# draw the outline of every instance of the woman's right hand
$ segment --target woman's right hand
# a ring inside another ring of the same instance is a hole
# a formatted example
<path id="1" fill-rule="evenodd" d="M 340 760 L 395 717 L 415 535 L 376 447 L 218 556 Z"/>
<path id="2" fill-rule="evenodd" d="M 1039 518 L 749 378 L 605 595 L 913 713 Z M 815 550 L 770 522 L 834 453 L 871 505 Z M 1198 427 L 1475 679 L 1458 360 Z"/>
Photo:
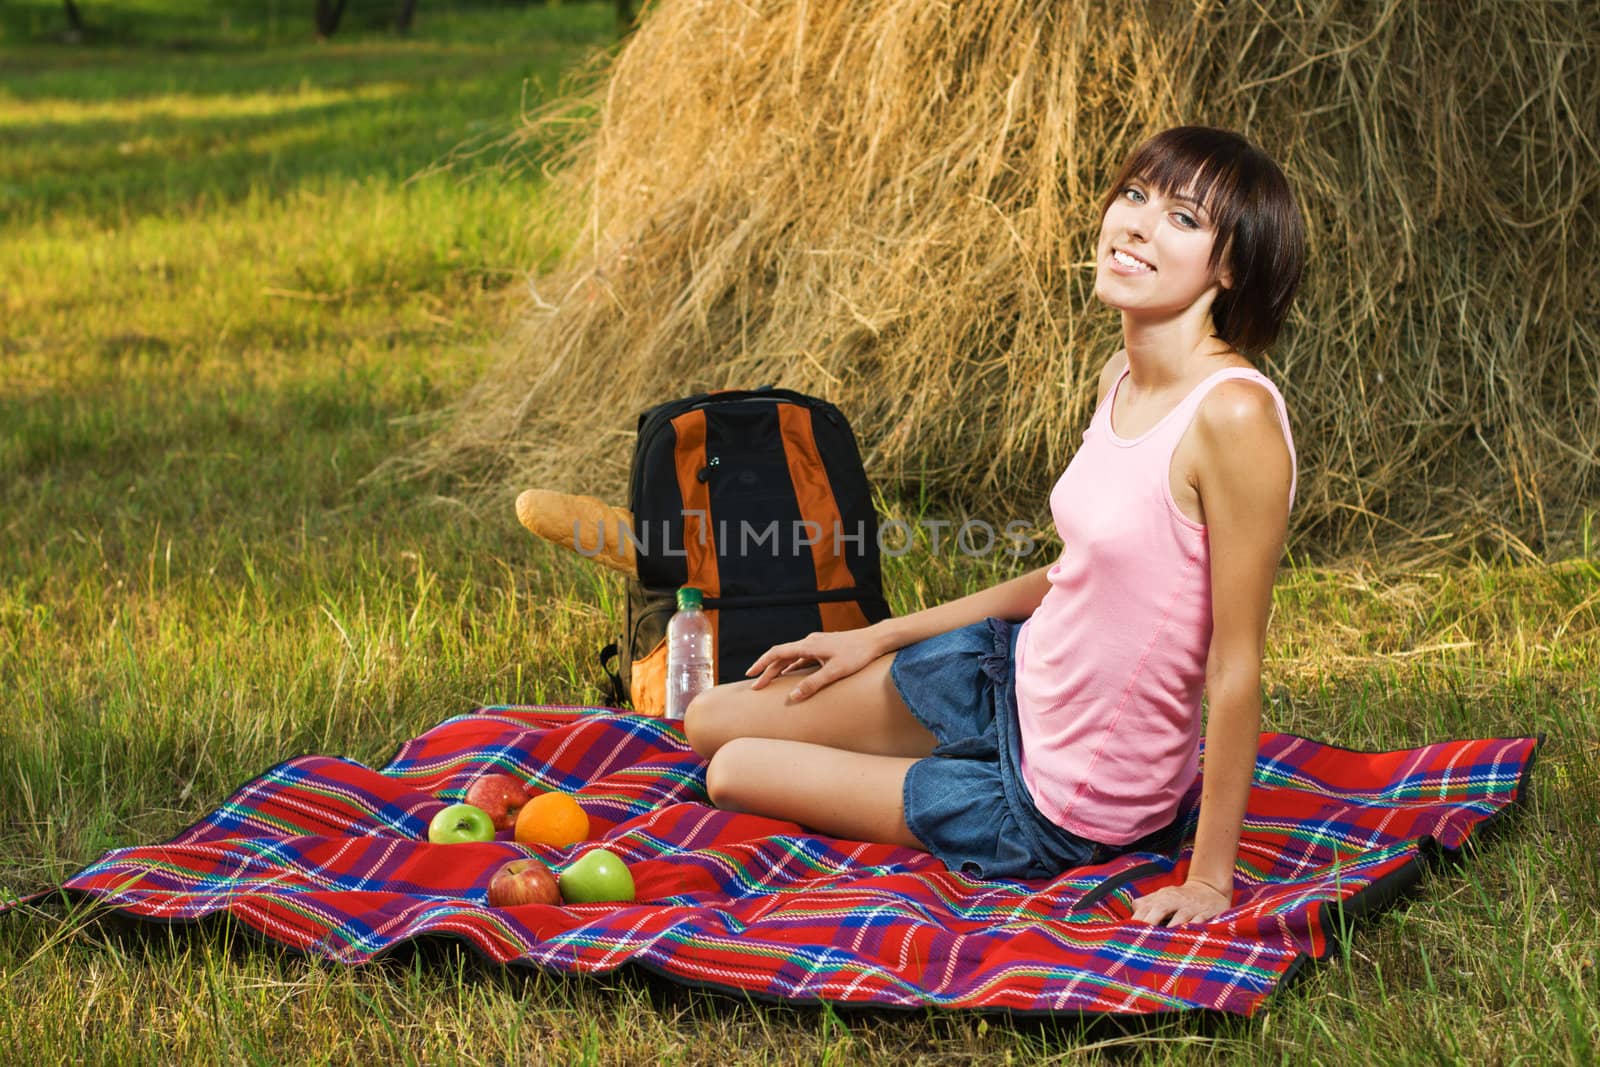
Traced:
<path id="1" fill-rule="evenodd" d="M 751 689 L 762 689 L 778 677 L 814 664 L 819 668 L 806 675 L 789 694 L 787 703 L 800 702 L 833 682 L 857 672 L 882 654 L 864 631 L 814 632 L 799 640 L 774 646 L 760 656 L 747 671 L 747 676 L 756 676 Z"/>

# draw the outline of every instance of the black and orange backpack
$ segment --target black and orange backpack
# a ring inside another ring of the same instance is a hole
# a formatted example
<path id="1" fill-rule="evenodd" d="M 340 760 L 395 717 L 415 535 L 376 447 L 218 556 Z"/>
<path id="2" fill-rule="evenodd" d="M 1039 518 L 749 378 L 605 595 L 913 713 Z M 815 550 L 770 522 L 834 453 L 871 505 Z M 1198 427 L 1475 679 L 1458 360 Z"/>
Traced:
<path id="1" fill-rule="evenodd" d="M 819 630 L 838 631 L 863 627 L 891 615 L 882 592 L 877 516 L 854 434 L 833 404 L 789 390 L 766 387 L 701 394 L 659 405 L 640 415 L 631 471 L 629 499 L 638 576 L 628 581 L 623 634 L 599 653 L 615 704 L 627 701 L 642 714 L 661 715 L 665 706 L 666 630 L 680 586 L 700 587 L 714 634 L 717 682 L 739 681 L 758 656 L 772 646 Z"/>

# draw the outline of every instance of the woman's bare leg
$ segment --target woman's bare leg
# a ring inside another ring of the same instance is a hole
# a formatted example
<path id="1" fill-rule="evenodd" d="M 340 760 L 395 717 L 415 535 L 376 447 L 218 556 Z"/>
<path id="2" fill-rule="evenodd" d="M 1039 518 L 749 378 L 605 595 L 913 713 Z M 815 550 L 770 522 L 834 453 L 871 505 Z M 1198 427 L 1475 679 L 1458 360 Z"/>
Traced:
<path id="1" fill-rule="evenodd" d="M 719 808 L 792 821 L 836 837 L 925 848 L 906 826 L 903 807 L 904 776 L 917 758 L 867 754 L 796 741 L 746 737 L 731 739 L 716 752 L 707 769 L 707 789 L 713 803 Z"/>
<path id="2" fill-rule="evenodd" d="M 696 697 L 687 710 L 684 723 L 685 736 L 698 754 L 709 759 L 731 740 L 743 737 L 798 741 L 872 755 L 920 758 L 931 754 L 938 741 L 908 710 L 889 674 L 893 653 L 878 658 L 856 673 L 837 680 L 797 704 L 786 703 L 788 693 L 807 670 L 780 676 L 759 691 L 751 688 L 752 680 L 718 685 Z"/>

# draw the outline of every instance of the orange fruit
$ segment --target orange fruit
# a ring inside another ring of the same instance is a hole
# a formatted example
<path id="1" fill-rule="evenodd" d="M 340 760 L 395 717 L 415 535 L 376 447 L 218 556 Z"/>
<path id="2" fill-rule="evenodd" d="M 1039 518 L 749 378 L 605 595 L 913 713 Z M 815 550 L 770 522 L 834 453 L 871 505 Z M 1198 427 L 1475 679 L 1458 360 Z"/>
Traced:
<path id="1" fill-rule="evenodd" d="M 515 823 L 515 839 L 520 843 L 565 847 L 587 839 L 590 831 L 589 819 L 585 811 L 571 795 L 557 791 L 537 794 L 521 808 Z"/>

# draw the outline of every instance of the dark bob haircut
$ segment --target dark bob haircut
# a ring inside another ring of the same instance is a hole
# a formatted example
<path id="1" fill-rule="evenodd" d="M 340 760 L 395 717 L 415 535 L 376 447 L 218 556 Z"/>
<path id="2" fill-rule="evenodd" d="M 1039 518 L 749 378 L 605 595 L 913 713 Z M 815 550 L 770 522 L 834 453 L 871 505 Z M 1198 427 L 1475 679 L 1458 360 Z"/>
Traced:
<path id="1" fill-rule="evenodd" d="M 1130 181 L 1156 188 L 1164 197 L 1191 191 L 1207 214 L 1215 235 L 1209 266 L 1215 273 L 1226 254 L 1235 285 L 1219 292 L 1210 310 L 1217 336 L 1254 361 L 1275 341 L 1300 283 L 1305 261 L 1305 227 L 1287 180 L 1273 160 L 1239 133 L 1200 126 L 1179 126 L 1152 136 L 1130 154 L 1100 206 L 1100 219 Z"/>

